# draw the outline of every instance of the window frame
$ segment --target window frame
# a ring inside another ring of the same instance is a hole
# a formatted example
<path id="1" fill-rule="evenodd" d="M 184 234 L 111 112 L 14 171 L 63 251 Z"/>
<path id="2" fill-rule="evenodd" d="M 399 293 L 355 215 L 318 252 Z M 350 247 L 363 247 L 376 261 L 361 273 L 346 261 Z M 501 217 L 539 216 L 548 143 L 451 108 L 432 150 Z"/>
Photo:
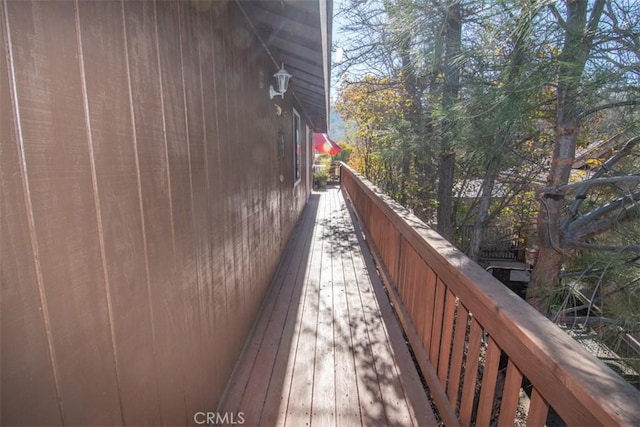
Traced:
<path id="1" fill-rule="evenodd" d="M 302 126 L 300 114 L 293 108 L 292 138 L 293 176 L 293 187 L 297 186 L 302 180 L 302 135 L 301 130 Z"/>

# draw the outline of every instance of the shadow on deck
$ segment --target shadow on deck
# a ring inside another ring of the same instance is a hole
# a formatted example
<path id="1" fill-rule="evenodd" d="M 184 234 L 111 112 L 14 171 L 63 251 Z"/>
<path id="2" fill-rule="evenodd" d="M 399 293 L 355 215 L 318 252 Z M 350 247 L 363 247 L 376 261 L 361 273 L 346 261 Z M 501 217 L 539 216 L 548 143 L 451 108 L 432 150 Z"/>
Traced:
<path id="1" fill-rule="evenodd" d="M 304 213 L 291 238 L 249 339 L 218 413 L 241 415 L 246 425 L 339 425 L 416 425 L 425 426 L 438 424 L 380 280 L 367 247 L 339 188 L 330 187 L 326 192 L 312 194 Z"/>
<path id="2" fill-rule="evenodd" d="M 640 425 L 639 392 L 505 286 L 410 213 L 382 193 L 350 167 L 341 166 L 341 188 L 313 194 L 287 248 L 218 413 L 241 415 L 246 425 L 347 425 L 433 425 L 438 424 L 405 343 L 410 345 L 440 419 L 447 426 L 521 425 L 543 426 L 560 417 L 566 425 Z"/>

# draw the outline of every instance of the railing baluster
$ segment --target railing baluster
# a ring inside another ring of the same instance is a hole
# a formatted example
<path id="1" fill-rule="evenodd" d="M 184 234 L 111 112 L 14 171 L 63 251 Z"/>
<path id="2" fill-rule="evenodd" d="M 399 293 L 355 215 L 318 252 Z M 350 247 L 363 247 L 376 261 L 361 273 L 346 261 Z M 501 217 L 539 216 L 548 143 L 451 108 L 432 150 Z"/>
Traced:
<path id="1" fill-rule="evenodd" d="M 532 391 L 530 404 L 526 424 L 529 427 L 540 427 L 545 425 L 547 417 L 549 405 L 543 398 L 535 387 L 534 387 Z"/>
<path id="2" fill-rule="evenodd" d="M 497 380 L 501 352 L 498 346 L 492 338 L 488 336 L 487 348 L 483 372 L 481 389 L 478 406 L 478 412 L 476 422 L 476 426 L 485 426 L 490 424 L 493 409 L 493 405 Z"/>
<path id="3" fill-rule="evenodd" d="M 404 292 L 406 284 L 406 268 L 407 266 L 405 252 L 406 240 L 402 238 L 403 237 L 398 233 L 398 280 L 396 284 L 396 288 L 403 301 L 407 301 L 404 296 Z"/>
<path id="4" fill-rule="evenodd" d="M 462 304 L 459 304 L 457 310 L 457 314 L 455 326 L 454 341 L 449 381 L 447 387 L 447 393 L 450 403 L 453 408 L 456 408 L 457 404 L 458 395 L 464 350 L 465 346 L 467 324 L 468 318 L 468 312 Z"/>
<path id="5" fill-rule="evenodd" d="M 426 303 L 427 295 L 427 287 L 425 282 L 425 278 L 428 273 L 429 269 L 421 260 L 417 265 L 417 271 L 415 283 L 415 293 L 414 291 L 415 298 L 413 306 L 413 311 L 412 318 L 415 319 L 415 325 L 417 333 L 421 340 L 424 349 L 429 349 L 425 344 L 424 338 L 425 332 L 425 318 L 427 315 Z"/>
<path id="6" fill-rule="evenodd" d="M 423 309 L 425 311 L 424 316 L 423 343 L 432 363 L 433 363 L 433 359 L 431 359 L 431 335 L 433 324 L 433 318 L 435 302 L 435 294 L 437 282 L 437 277 L 435 273 L 432 269 L 426 266 L 427 273 L 423 285 L 425 289 Z"/>
<path id="7" fill-rule="evenodd" d="M 418 330 L 418 325 L 416 321 L 416 312 L 419 311 L 419 296 L 418 275 L 418 271 L 421 264 L 415 261 L 417 257 L 414 250 L 408 245 L 405 255 L 409 263 L 408 271 L 410 272 L 407 282 L 408 287 L 408 291 L 405 299 L 406 307 L 411 316 L 411 320 L 416 331 Z M 416 333 L 420 336 L 420 332 Z"/>
<path id="8" fill-rule="evenodd" d="M 446 290 L 444 283 L 438 278 L 436 286 L 436 289 L 434 301 L 434 309 L 433 322 L 431 336 L 431 340 L 430 359 L 437 370 L 439 367 L 439 355 L 441 343 L 441 339 L 444 307 Z"/>
<path id="9" fill-rule="evenodd" d="M 399 240 L 398 238 L 399 234 L 391 222 L 387 219 L 384 224 L 385 226 L 385 243 L 386 257 L 389 261 L 387 266 L 390 276 L 392 279 L 393 283 L 398 283 L 399 278 L 398 273 L 398 266 Z"/>
<path id="10" fill-rule="evenodd" d="M 446 292 L 444 318 L 442 332 L 442 340 L 438 366 L 438 377 L 443 387 L 446 387 L 447 377 L 449 370 L 450 363 L 451 345 L 453 338 L 454 329 L 453 326 L 457 299 L 451 291 L 447 289 Z"/>
<path id="11" fill-rule="evenodd" d="M 467 354 L 465 361 L 465 368 L 464 379 L 460 407 L 460 414 L 459 418 L 462 425 L 470 425 L 475 395 L 478 372 L 479 354 L 483 331 L 476 319 L 472 316 L 468 343 Z"/>
<path id="12" fill-rule="evenodd" d="M 500 412 L 498 422 L 498 426 L 513 425 L 515 419 L 516 411 L 520 396 L 520 391 L 522 383 L 522 374 L 511 360 L 509 360 L 507 370 L 505 382 L 502 395 L 502 401 L 500 407 Z"/>

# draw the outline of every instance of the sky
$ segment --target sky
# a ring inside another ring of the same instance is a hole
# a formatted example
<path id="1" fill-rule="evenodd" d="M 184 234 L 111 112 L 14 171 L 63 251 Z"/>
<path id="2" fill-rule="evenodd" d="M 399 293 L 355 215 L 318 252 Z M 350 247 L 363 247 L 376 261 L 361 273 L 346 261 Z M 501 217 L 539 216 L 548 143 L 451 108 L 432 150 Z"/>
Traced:
<path id="1" fill-rule="evenodd" d="M 348 0 L 334 0 L 333 5 L 332 41 L 332 54 L 331 58 L 332 62 L 331 83 L 331 90 L 330 97 L 332 106 L 337 96 L 337 88 L 340 80 L 340 76 L 336 75 L 336 71 L 335 66 L 341 62 L 342 62 L 344 50 L 343 51 L 342 42 L 344 22 L 340 13 L 339 13 L 343 6 Z"/>

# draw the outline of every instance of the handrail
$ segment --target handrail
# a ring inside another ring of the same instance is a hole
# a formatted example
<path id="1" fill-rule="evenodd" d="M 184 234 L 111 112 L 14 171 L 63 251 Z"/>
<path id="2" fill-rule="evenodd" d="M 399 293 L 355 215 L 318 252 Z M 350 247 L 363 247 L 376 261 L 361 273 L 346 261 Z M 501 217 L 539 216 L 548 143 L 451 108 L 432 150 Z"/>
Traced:
<path id="1" fill-rule="evenodd" d="M 570 337 L 413 215 L 376 189 L 373 185 L 344 163 L 341 168 L 342 186 L 352 204 L 378 263 L 382 277 L 441 417 L 446 425 L 513 425 L 518 408 L 526 413 L 527 425 L 544 425 L 551 407 L 568 426 L 606 425 L 640 426 L 640 393 L 578 344 Z"/>

